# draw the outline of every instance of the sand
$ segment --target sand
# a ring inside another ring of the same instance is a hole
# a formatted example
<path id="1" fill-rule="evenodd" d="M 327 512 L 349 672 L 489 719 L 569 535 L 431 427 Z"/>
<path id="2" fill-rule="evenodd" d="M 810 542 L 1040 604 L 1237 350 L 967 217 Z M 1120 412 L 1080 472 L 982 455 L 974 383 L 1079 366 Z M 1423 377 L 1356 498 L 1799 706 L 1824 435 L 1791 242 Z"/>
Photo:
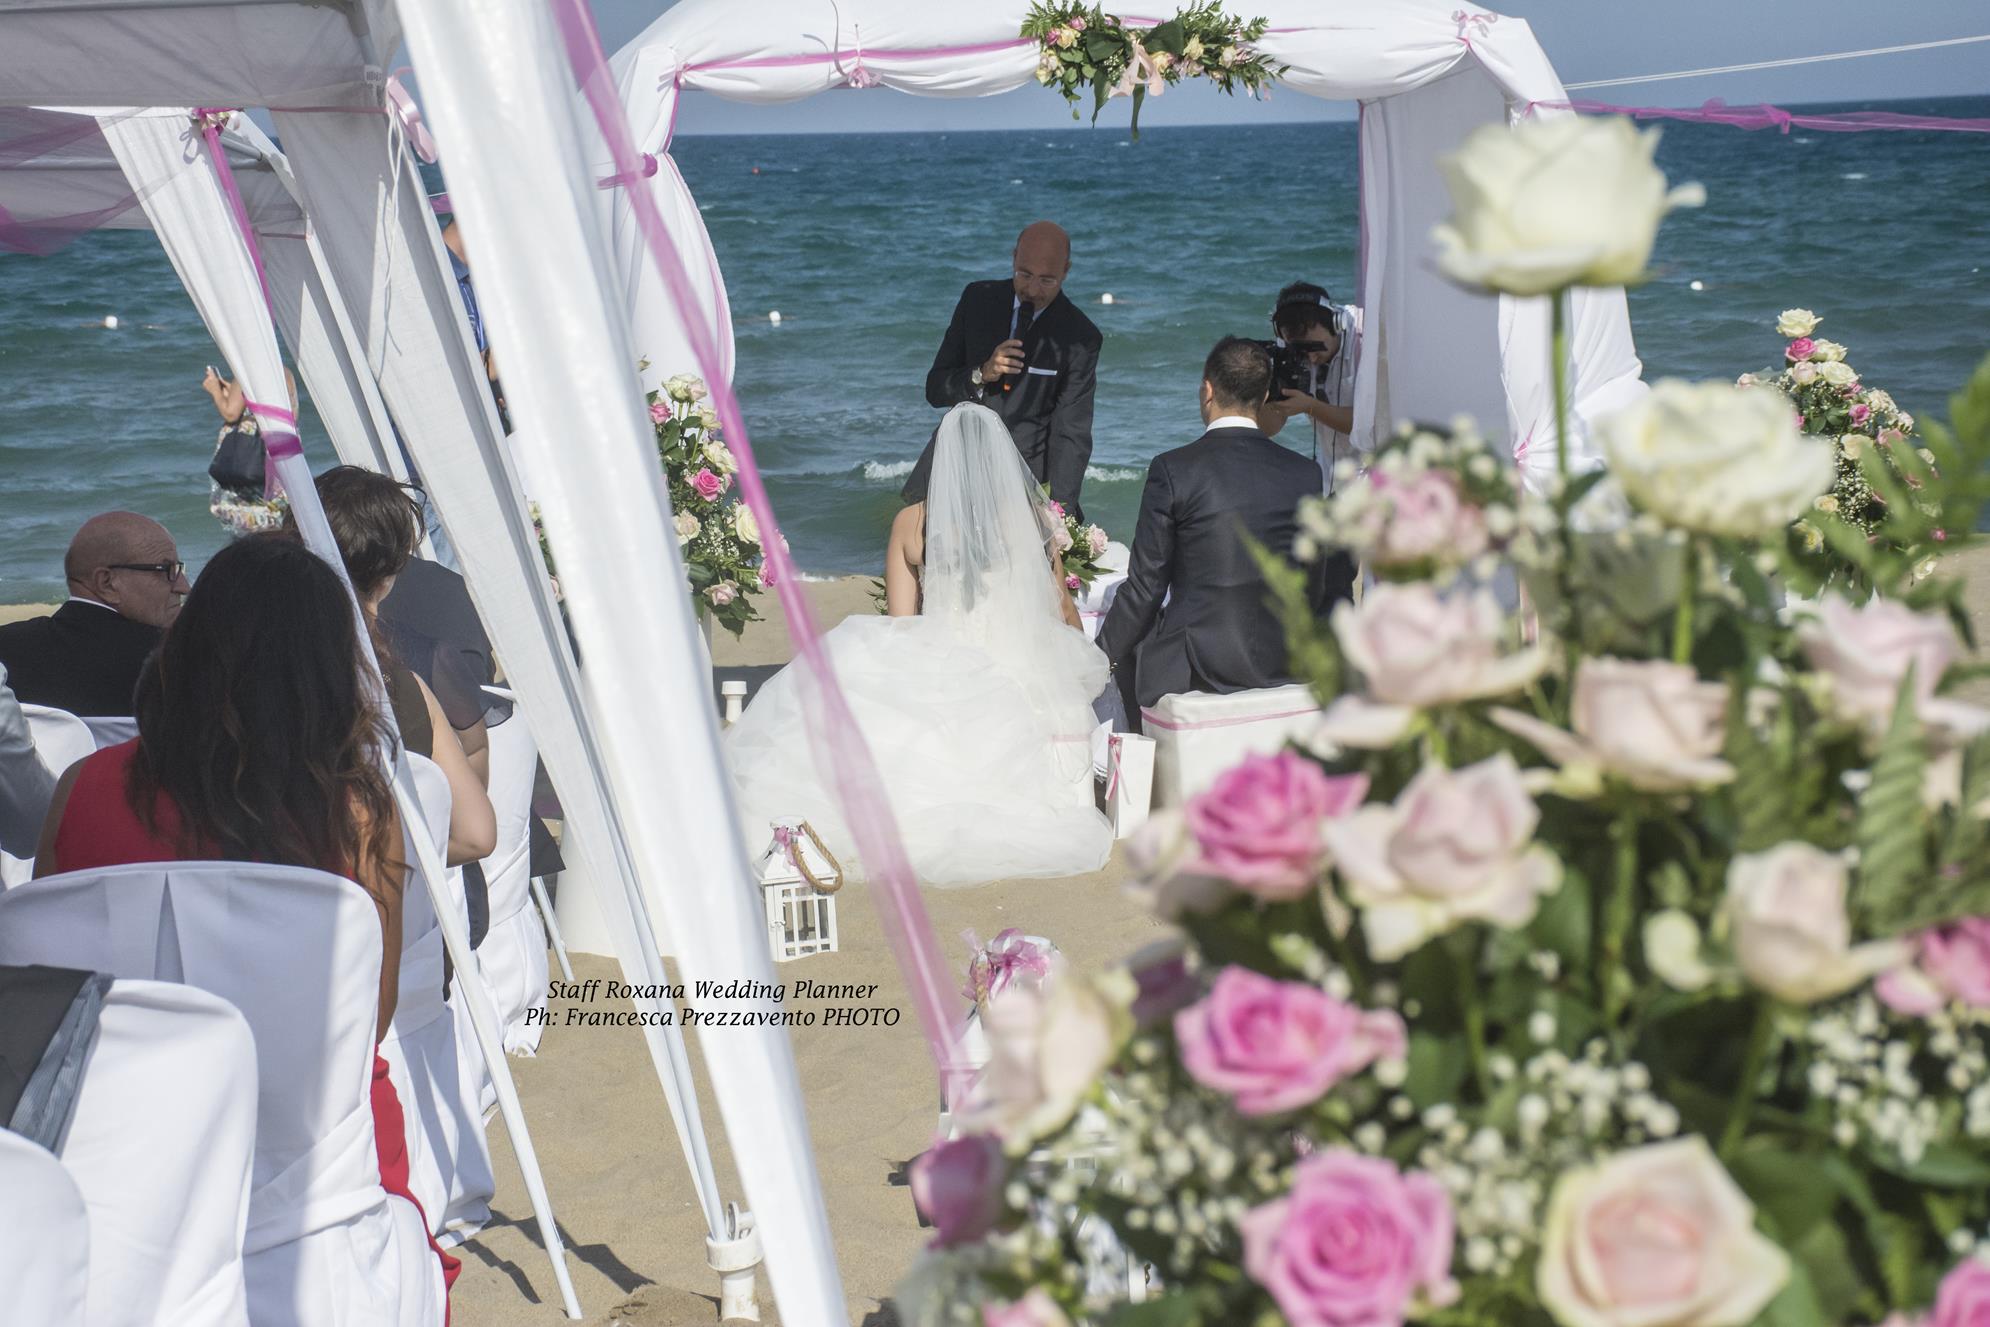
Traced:
<path id="1" fill-rule="evenodd" d="M 709 1324 L 716 1321 L 717 1279 L 704 1265 L 702 1216 L 653 1069 L 635 1030 L 559 1027 L 569 1001 L 558 1000 L 538 1057 L 510 1061 L 569 1255 L 571 1273 L 588 1323 Z M 903 1011 L 897 1028 L 796 1028 L 791 1035 L 851 1323 L 889 1327 L 891 1290 L 924 1241 L 904 1181 L 904 1166 L 930 1142 L 938 1108 L 937 1085 L 869 896 L 855 884 L 838 896 L 841 951 L 778 966 L 778 980 L 879 984 L 875 1003 Z M 1078 967 L 1096 971 L 1163 933 L 1124 893 L 1123 849 L 1097 874 L 1056 881 L 1007 881 L 925 895 L 934 927 L 949 958 L 965 963 L 964 928 L 986 937 L 1011 924 L 1052 938 Z M 452 1298 L 458 1327 L 520 1327 L 565 1321 L 504 1128 L 494 1120 L 489 1132 L 497 1187 L 491 1226 L 459 1251 L 466 1265 Z M 765 618 L 736 640 L 721 632 L 712 652 L 718 673 L 760 678 L 793 653 L 779 605 L 767 602 Z M 724 1052 L 726 1031 L 710 1028 L 690 1035 L 699 1094 L 724 1199 L 748 1205 L 732 1168 L 732 1149 L 704 1076 L 703 1057 Z M 868 577 L 808 583 L 809 598 L 824 629 L 848 614 L 872 611 Z M 1990 547 L 1959 558 L 1969 582 L 1968 603 L 1979 640 L 1990 640 Z M 576 978 L 620 979 L 618 965 L 605 958 L 576 958 Z M 764 1322 L 779 1322 L 764 1270 L 758 1287 Z M 47 609 L 0 606 L 0 622 Z M 1977 699 L 1990 702 L 1990 683 L 1971 688 Z M 618 1007 L 599 999 L 588 1008 Z"/>

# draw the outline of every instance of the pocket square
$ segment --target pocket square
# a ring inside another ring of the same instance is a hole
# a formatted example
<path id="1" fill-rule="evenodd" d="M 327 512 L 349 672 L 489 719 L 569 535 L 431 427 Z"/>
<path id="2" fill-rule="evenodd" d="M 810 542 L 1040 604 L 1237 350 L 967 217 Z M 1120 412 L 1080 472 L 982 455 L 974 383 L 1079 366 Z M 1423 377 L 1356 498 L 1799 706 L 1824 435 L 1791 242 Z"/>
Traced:
<path id="1" fill-rule="evenodd" d="M 1026 370 L 1030 374 L 1044 376 L 1056 376 L 1058 371 L 1056 369 L 1044 367 L 1031 366 Z"/>

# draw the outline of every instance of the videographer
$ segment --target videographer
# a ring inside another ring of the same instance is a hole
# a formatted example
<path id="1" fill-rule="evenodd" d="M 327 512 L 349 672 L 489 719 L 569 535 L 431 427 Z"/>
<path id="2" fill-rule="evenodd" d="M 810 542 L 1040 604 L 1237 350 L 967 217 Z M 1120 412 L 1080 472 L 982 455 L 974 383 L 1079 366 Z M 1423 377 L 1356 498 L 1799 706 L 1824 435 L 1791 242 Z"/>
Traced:
<path id="1" fill-rule="evenodd" d="M 1296 415 L 1310 419 L 1314 437 L 1313 456 L 1322 468 L 1326 493 L 1334 492 L 1336 462 L 1360 453 L 1351 439 L 1356 369 L 1361 336 L 1362 312 L 1358 306 L 1335 304 L 1326 288 L 1309 282 L 1293 282 L 1279 291 L 1271 317 L 1275 340 L 1270 344 L 1276 376 L 1266 412 L 1267 432 L 1274 433 Z"/>

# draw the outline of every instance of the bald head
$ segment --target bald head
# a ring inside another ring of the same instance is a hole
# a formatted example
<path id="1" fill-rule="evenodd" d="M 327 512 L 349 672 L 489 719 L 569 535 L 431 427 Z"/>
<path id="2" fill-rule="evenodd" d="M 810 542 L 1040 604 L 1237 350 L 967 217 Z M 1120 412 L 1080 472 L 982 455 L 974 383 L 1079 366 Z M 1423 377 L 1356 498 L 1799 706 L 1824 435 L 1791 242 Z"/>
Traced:
<path id="1" fill-rule="evenodd" d="M 86 522 L 73 537 L 63 565 L 71 594 L 107 605 L 125 616 L 154 626 L 164 627 L 176 613 L 188 584 L 170 565 L 180 560 L 172 535 L 157 521 L 131 511 L 102 513 Z"/>
<path id="2" fill-rule="evenodd" d="M 1055 223 L 1044 220 L 1031 223 L 1019 234 L 1014 253 L 1014 275 L 1016 296 L 1042 310 L 1057 297 L 1070 266 L 1071 250 L 1068 234 Z"/>

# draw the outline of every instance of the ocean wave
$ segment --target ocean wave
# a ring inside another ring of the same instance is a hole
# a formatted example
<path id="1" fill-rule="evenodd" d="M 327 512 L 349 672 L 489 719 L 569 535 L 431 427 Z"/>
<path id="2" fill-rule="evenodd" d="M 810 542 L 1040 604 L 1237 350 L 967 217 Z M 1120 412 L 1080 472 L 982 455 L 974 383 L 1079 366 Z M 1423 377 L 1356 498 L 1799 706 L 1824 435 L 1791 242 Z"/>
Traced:
<path id="1" fill-rule="evenodd" d="M 858 467 L 857 473 L 866 481 L 881 483 L 903 479 L 911 473 L 916 460 L 903 460 L 889 463 L 870 460 Z M 1144 479 L 1145 471 L 1137 467 L 1102 465 L 1087 466 L 1086 480 L 1093 483 L 1113 483 Z"/>

